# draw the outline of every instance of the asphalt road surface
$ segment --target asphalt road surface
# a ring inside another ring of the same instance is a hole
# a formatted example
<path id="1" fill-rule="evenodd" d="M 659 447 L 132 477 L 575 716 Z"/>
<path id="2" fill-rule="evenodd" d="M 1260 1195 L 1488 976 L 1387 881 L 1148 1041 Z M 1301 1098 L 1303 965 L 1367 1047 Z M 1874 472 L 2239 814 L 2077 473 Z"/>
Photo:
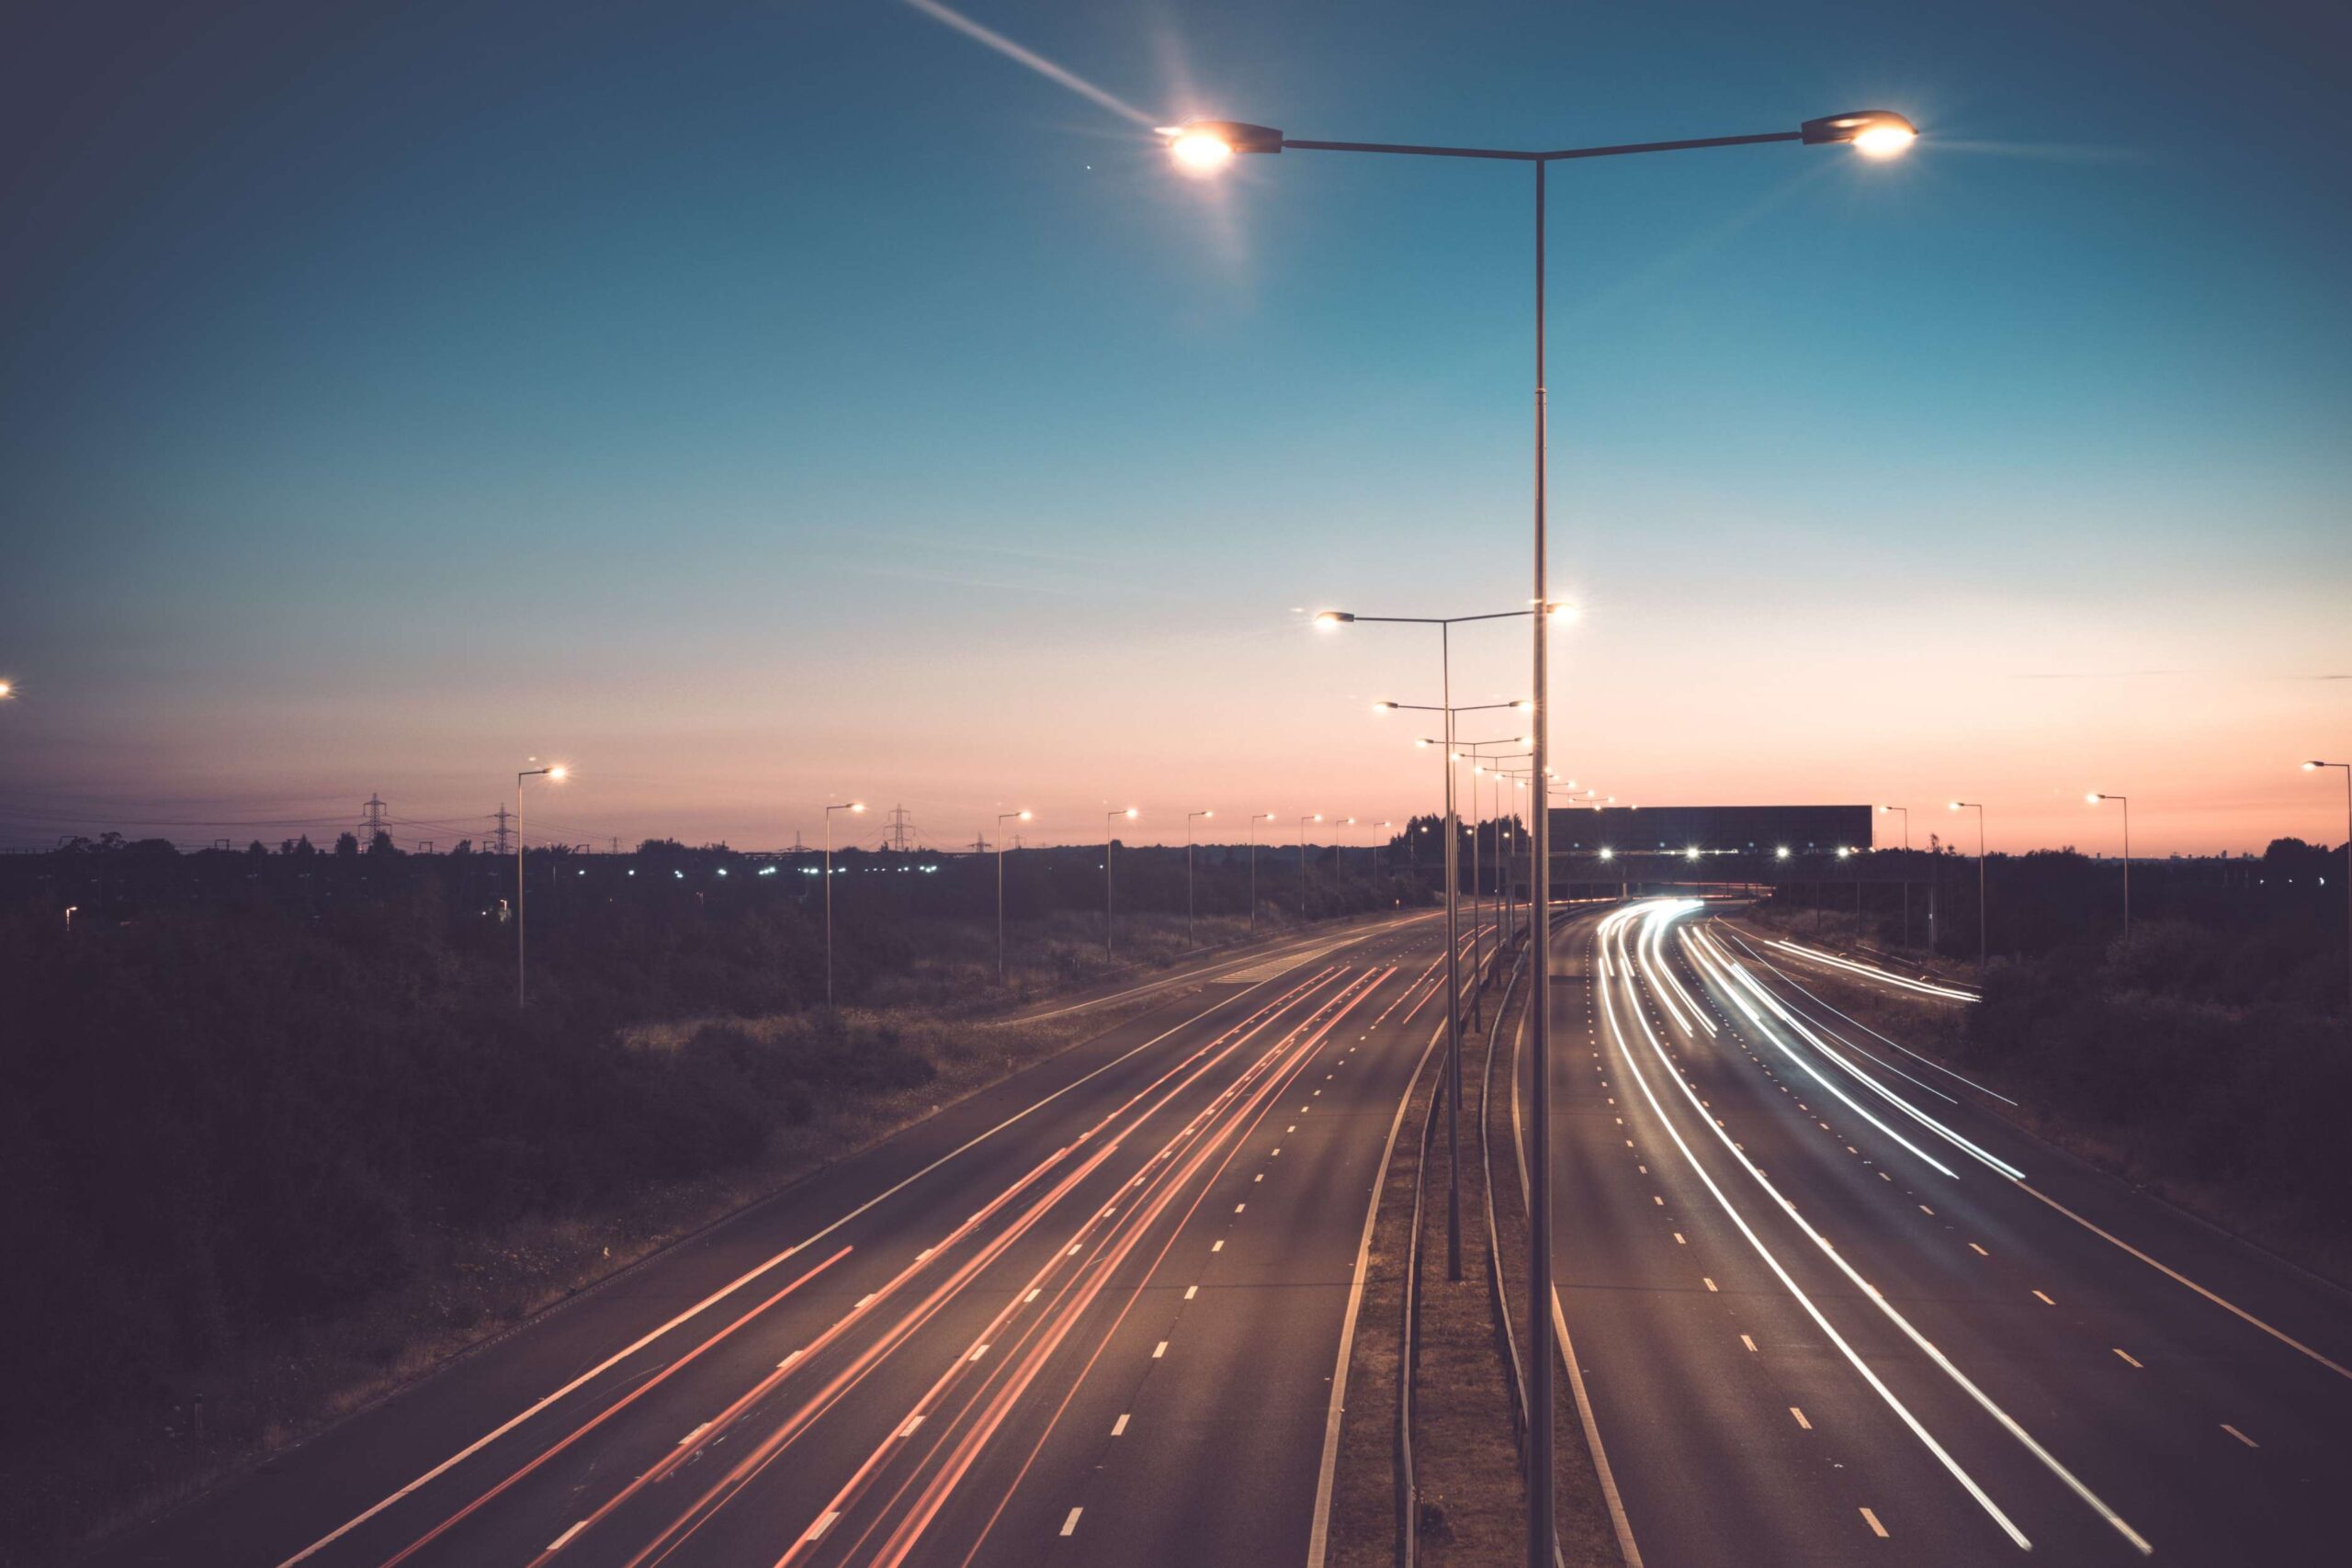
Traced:
<path id="1" fill-rule="evenodd" d="M 1255 1563 L 1307 1562 L 1329 1475 L 1335 1390 L 1374 1180 L 1406 1089 L 1441 1019 L 1442 922 L 1421 918 L 1293 942 L 915 1126 L 591 1291 L 105 1551 L 96 1562 L 358 1565 L 429 1564 Z"/>
<path id="2" fill-rule="evenodd" d="M 2297 1564 L 2352 1562 L 2340 1511 L 2352 1473 L 2352 1298 L 2012 1129 L 1981 1090 L 1840 1015 L 1816 994 L 1822 972 L 1681 902 L 1657 901 L 1569 920 L 1553 944 L 1556 1286 L 1566 1326 L 1636 1551 L 1648 1568 L 1752 1564 L 2134 1563 Z"/>

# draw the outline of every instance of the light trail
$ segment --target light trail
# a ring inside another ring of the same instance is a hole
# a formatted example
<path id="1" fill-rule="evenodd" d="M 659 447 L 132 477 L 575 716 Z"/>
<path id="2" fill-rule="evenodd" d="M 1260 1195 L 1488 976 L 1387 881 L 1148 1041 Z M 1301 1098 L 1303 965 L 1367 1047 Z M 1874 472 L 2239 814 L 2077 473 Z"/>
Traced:
<path id="1" fill-rule="evenodd" d="M 903 0 L 908 6 L 958 31 L 1007 58 L 1136 124 L 1150 129 L 1158 123 L 1156 118 L 1057 63 L 934 0 Z"/>

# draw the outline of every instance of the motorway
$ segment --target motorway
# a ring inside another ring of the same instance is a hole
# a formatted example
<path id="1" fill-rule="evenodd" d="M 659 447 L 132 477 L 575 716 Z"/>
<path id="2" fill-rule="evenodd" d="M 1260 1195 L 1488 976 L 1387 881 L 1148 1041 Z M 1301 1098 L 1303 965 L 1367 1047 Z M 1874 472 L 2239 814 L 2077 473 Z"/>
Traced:
<path id="1" fill-rule="evenodd" d="M 1295 941 L 933 1117 L 630 1269 L 105 1550 L 95 1562 L 394 1566 L 1118 1562 L 1123 1564 L 1307 1562 L 1319 1537 L 1370 1199 L 1408 1088 L 1442 1017 L 1442 924 L 1420 917 Z"/>
<path id="2" fill-rule="evenodd" d="M 1558 1304 L 1639 1561 L 1651 1568 L 1724 1564 L 1980 1564 L 2018 1558 L 2072 1563 L 2296 1564 L 2347 1561 L 2342 1495 L 2352 1464 L 2352 1298 L 2023 1134 L 1996 1113 L 1992 1097 L 1834 1010 L 1810 968 L 1689 901 L 1657 900 L 1568 919 L 1553 942 L 1555 1281 Z"/>

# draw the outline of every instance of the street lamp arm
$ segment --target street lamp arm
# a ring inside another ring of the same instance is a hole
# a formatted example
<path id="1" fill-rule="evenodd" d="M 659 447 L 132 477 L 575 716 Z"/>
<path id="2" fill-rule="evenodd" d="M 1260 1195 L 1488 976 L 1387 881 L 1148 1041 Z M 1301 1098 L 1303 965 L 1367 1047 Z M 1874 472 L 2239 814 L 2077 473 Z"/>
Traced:
<path id="1" fill-rule="evenodd" d="M 1804 141 L 1802 130 L 1544 151 L 1532 151 L 1313 141 L 1285 138 L 1280 145 L 1286 151 L 1317 151 L 1545 163 L 1600 157 Z"/>
<path id="2" fill-rule="evenodd" d="M 1351 623 L 1370 623 L 1447 626 L 1505 618 L 1523 618 L 1532 614 L 1532 609 L 1446 617 L 1411 617 L 1350 614 L 1346 619 Z"/>

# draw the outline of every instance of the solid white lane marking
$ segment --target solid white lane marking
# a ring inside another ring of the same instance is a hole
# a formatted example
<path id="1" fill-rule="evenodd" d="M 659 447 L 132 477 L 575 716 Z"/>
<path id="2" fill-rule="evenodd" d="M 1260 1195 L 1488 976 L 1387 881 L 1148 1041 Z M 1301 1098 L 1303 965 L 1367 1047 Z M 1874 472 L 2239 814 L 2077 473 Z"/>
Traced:
<path id="1" fill-rule="evenodd" d="M 2258 1443 L 2231 1424 L 2222 1423 L 2221 1428 L 2245 1446 L 2251 1449 L 2259 1447 Z"/>
<path id="2" fill-rule="evenodd" d="M 589 1522 L 584 1518 L 576 1522 L 564 1531 L 544 1550 L 551 1551 L 560 1550 L 576 1536 Z"/>
<path id="3" fill-rule="evenodd" d="M 1807 1430 L 1812 1430 L 1812 1425 L 1800 1407 L 1792 1406 L 1788 1408 L 1801 1428 Z"/>
<path id="4" fill-rule="evenodd" d="M 1112 1428 L 1112 1435 L 1115 1437 L 1123 1435 L 1127 1427 L 1130 1417 L 1128 1414 L 1123 1413 L 1116 1419 Z"/>
<path id="5" fill-rule="evenodd" d="M 2107 1241 L 2295 1350 L 2345 1378 L 2352 1381 L 2352 1370 L 2320 1353 L 2105 1230 L 2022 1180 L 2014 1185 Z"/>
<path id="6" fill-rule="evenodd" d="M 2136 1369 L 2143 1368 L 2143 1363 L 2120 1348 L 2114 1348 L 2114 1353 L 2132 1367 Z"/>
<path id="7" fill-rule="evenodd" d="M 1890 1534 L 1871 1508 L 1864 1506 L 1859 1510 L 1864 1521 L 1875 1536 L 1882 1539 L 1887 1539 Z"/>
<path id="8" fill-rule="evenodd" d="M 1083 1510 L 1081 1506 L 1071 1508 L 1058 1532 L 1061 1537 L 1073 1536 Z"/>

